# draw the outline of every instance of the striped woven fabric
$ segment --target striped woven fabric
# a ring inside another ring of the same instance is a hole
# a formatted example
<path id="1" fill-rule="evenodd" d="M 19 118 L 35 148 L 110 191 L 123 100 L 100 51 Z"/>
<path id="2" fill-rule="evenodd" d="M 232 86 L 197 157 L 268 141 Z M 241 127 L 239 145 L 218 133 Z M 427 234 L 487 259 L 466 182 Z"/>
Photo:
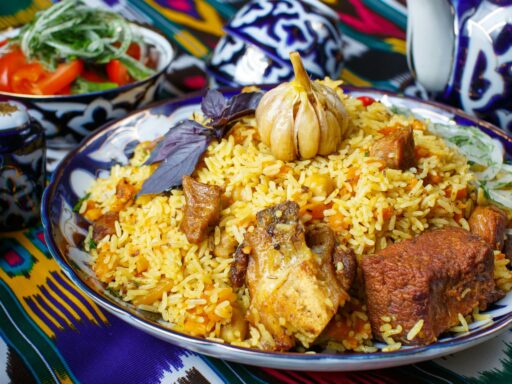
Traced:
<path id="1" fill-rule="evenodd" d="M 510 332 L 482 346 L 449 358 L 411 366 L 367 372 L 335 373 L 292 372 L 250 367 L 198 355 L 148 336 L 105 312 L 78 290 L 60 270 L 46 248 L 41 227 L 18 232 L 0 234 L 0 378 L 0 383 L 62 382 L 105 383 L 220 383 L 391 383 L 414 382 L 453 383 L 512 383 L 512 336 Z M 405 41 L 406 10 L 403 2 L 392 0 L 325 0 L 338 13 L 346 44 L 345 55 L 346 64 L 341 77 L 349 84 L 403 91 L 410 81 L 405 59 Z M 240 1 L 193 0 L 96 0 L 90 3 L 104 5 L 130 18 L 152 24 L 163 32 L 179 46 L 180 54 L 171 80 L 177 93 L 201 88 L 206 84 L 203 62 L 223 34 L 223 25 L 244 2 Z M 36 10 L 51 5 L 50 0 L 2 0 L 0 4 L 0 29 L 21 24 L 32 18 Z"/>

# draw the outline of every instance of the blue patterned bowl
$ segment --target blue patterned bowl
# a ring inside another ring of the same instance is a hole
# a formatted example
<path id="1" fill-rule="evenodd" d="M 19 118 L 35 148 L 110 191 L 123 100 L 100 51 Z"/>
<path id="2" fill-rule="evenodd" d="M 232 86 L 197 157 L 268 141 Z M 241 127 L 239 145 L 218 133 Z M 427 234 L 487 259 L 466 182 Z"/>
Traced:
<path id="1" fill-rule="evenodd" d="M 235 86 L 255 84 L 270 84 L 293 79 L 293 72 L 289 59 L 289 53 L 297 50 L 300 54 L 306 69 L 313 77 L 320 78 L 326 77 L 338 78 L 342 67 L 342 37 L 337 25 L 337 15 L 328 7 L 318 1 L 278 0 L 265 0 L 261 1 L 252 1 L 239 10 L 235 16 L 224 28 L 227 34 L 218 43 L 208 64 L 208 72 L 218 83 Z"/>
<path id="2" fill-rule="evenodd" d="M 232 346 L 179 333 L 171 330 L 158 315 L 138 310 L 129 303 L 120 300 L 107 291 L 90 268 L 91 259 L 89 254 L 80 249 L 80 243 L 86 235 L 88 224 L 73 211 L 74 204 L 85 192 L 95 178 L 109 171 L 113 164 L 127 162 L 136 143 L 146 140 L 152 140 L 163 134 L 177 121 L 190 116 L 193 111 L 200 111 L 201 95 L 193 95 L 185 98 L 164 102 L 152 107 L 132 114 L 94 133 L 64 159 L 55 172 L 43 196 L 42 215 L 46 241 L 50 251 L 70 279 L 99 305 L 130 324 L 154 336 L 190 350 L 219 358 L 246 364 L 276 368 L 316 371 L 349 371 L 374 369 L 408 364 L 447 355 L 479 344 L 499 334 L 512 325 L 512 292 L 485 312 L 494 320 L 490 323 L 471 323 L 469 332 L 453 336 L 445 335 L 436 343 L 428 346 L 406 347 L 393 352 L 330 354 L 270 353 Z M 473 118 L 461 111 L 435 103 L 429 103 L 415 99 L 402 97 L 374 90 L 343 87 L 355 97 L 365 95 L 380 100 L 387 105 L 410 109 L 414 114 L 434 122 L 447 123 L 454 120 L 461 125 L 473 125 L 502 142 L 508 154 L 512 156 L 512 139 L 491 124 Z M 230 90 L 224 93 L 230 97 L 239 92 Z"/>
<path id="3" fill-rule="evenodd" d="M 165 77 L 165 72 L 175 55 L 175 51 L 167 39 L 152 30 L 133 24 L 133 28 L 137 30 L 147 42 L 155 46 L 160 54 L 156 73 L 148 78 L 120 87 L 104 91 L 86 94 L 62 96 L 39 96 L 23 95 L 5 92 L 0 92 L 0 101 L 16 101 L 25 105 L 31 117 L 41 124 L 48 140 L 48 146 L 54 148 L 69 148 L 74 146 L 98 127 L 109 121 L 123 117 L 132 111 L 146 105 L 155 100 L 155 96 Z M 11 30 L 0 34 L 0 40 L 17 35 L 18 30 Z"/>

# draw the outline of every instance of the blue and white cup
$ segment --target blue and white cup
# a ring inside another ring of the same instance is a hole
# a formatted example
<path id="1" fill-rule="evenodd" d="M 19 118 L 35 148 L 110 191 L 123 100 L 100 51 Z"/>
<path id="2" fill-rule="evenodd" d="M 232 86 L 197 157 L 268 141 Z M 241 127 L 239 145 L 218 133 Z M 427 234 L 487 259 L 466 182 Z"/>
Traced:
<path id="1" fill-rule="evenodd" d="M 45 185 L 45 139 L 43 129 L 39 123 L 30 118 L 24 106 L 16 102 L 0 102 L 0 231 L 14 231 L 38 224 L 41 198 Z"/>

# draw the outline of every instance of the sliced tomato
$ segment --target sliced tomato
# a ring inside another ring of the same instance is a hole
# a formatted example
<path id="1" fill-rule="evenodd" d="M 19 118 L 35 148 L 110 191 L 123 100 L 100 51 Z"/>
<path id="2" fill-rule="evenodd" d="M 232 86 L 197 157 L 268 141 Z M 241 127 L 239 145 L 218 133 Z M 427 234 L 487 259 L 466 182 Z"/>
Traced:
<path id="1" fill-rule="evenodd" d="M 361 101 L 363 105 L 364 106 L 366 107 L 374 103 L 375 101 L 376 100 L 371 97 L 367 96 L 361 96 L 356 98 Z"/>
<path id="2" fill-rule="evenodd" d="M 0 91 L 11 92 L 15 92 L 12 88 L 11 82 L 14 72 L 19 69 L 23 66 L 27 64 L 26 60 L 20 48 L 17 48 L 13 50 L 0 57 Z"/>
<path id="3" fill-rule="evenodd" d="M 35 93 L 45 95 L 52 95 L 59 94 L 60 91 L 70 85 L 81 73 L 83 69 L 83 62 L 79 60 L 75 60 L 70 62 L 59 65 L 55 72 L 51 72 L 47 77 L 37 82 L 34 87 L 35 89 Z"/>
<path id="4" fill-rule="evenodd" d="M 80 76 L 84 79 L 88 81 L 97 82 L 105 82 L 108 80 L 95 71 L 90 69 L 84 69 Z"/>
<path id="5" fill-rule="evenodd" d="M 9 41 L 8 37 L 7 39 L 1 40 L 0 43 L 0 47 L 2 47 L 6 45 Z"/>
<path id="6" fill-rule="evenodd" d="M 126 67 L 121 61 L 114 59 L 109 62 L 106 66 L 107 75 L 110 81 L 116 83 L 120 86 L 122 86 L 130 83 L 132 80 Z"/>
<path id="7" fill-rule="evenodd" d="M 68 85 L 61 89 L 58 93 L 60 95 L 71 95 L 71 84 Z"/>
<path id="8" fill-rule="evenodd" d="M 139 60 L 141 56 L 141 49 L 139 45 L 140 44 L 133 43 L 132 42 L 127 50 L 127 54 L 137 60 Z"/>
<path id="9" fill-rule="evenodd" d="M 34 86 L 37 82 L 41 81 L 47 77 L 49 73 L 44 70 L 43 66 L 39 63 L 30 63 L 21 66 L 16 70 L 12 76 L 11 81 L 11 88 L 13 92 L 23 94 L 36 94 L 38 93 L 34 90 Z"/>

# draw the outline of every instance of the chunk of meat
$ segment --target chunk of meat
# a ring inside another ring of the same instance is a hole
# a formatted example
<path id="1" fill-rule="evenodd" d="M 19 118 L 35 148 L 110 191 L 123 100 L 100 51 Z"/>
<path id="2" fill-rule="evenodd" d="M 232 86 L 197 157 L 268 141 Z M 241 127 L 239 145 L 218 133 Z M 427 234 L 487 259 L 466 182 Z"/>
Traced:
<path id="1" fill-rule="evenodd" d="M 251 301 L 246 320 L 253 324 L 262 323 L 273 337 L 273 341 L 262 341 L 263 349 L 284 351 L 293 347 L 298 339 L 304 345 L 310 345 L 322 331 L 336 312 L 341 301 L 346 298 L 346 293 L 338 286 L 332 263 L 332 254 L 324 250 L 330 247 L 317 244 L 314 252 L 306 245 L 304 228 L 299 219 L 299 206 L 293 202 L 286 202 L 264 210 L 257 214 L 257 226 L 254 231 L 246 234 L 245 240 L 251 251 L 247 272 L 247 280 Z"/>
<path id="2" fill-rule="evenodd" d="M 506 259 L 507 259 L 511 262 L 508 264 L 509 268 L 510 268 L 512 261 L 512 237 L 509 233 L 509 235 L 506 235 L 503 248 L 502 251 L 505 255 Z"/>
<path id="3" fill-rule="evenodd" d="M 93 239 L 96 243 L 106 236 L 115 234 L 116 230 L 115 229 L 115 222 L 118 220 L 119 216 L 117 212 L 108 212 L 103 215 L 93 222 Z"/>
<path id="4" fill-rule="evenodd" d="M 248 253 L 245 253 L 244 250 L 247 246 L 243 243 L 236 248 L 234 257 L 234 261 L 230 269 L 230 279 L 232 286 L 236 288 L 240 288 L 244 284 L 246 277 L 247 269 L 249 261 L 249 257 Z"/>
<path id="5" fill-rule="evenodd" d="M 339 286 L 347 292 L 354 281 L 357 266 L 354 252 L 350 249 L 343 249 L 342 245 L 336 244 L 336 240 L 333 232 L 326 224 L 320 223 L 307 228 L 306 235 L 306 242 L 312 251 L 320 255 L 324 258 L 331 258 L 335 273 Z"/>
<path id="6" fill-rule="evenodd" d="M 126 203 L 127 202 L 133 198 L 136 194 L 137 193 L 135 188 L 126 178 L 122 178 L 118 183 L 116 186 L 116 195 L 115 193 L 116 198 Z"/>
<path id="7" fill-rule="evenodd" d="M 407 127 L 403 128 L 397 128 L 387 135 L 375 141 L 375 142 L 370 149 L 370 156 L 383 160 L 388 168 L 405 170 L 415 166 L 415 147 L 413 131 L 411 127 Z"/>
<path id="8" fill-rule="evenodd" d="M 347 291 L 348 291 L 355 279 L 357 270 L 357 263 L 354 251 L 349 248 L 344 249 L 341 245 L 336 245 L 333 256 L 333 262 L 335 269 L 337 278 L 341 287 Z"/>
<path id="9" fill-rule="evenodd" d="M 505 212 L 495 206 L 492 205 L 488 206 L 477 206 L 471 215 L 468 221 L 471 232 L 479 236 L 490 245 L 492 249 L 501 250 L 503 247 L 506 233 L 507 219 Z"/>
<path id="10" fill-rule="evenodd" d="M 180 228 L 185 234 L 190 243 L 198 244 L 205 238 L 210 228 L 217 224 L 220 217 L 221 205 L 221 188 L 217 186 L 213 186 L 196 181 L 188 176 L 184 176 L 182 183 L 186 201 L 183 219 Z"/>
<path id="11" fill-rule="evenodd" d="M 427 344 L 435 342 L 439 335 L 459 323 L 458 314 L 468 315 L 476 306 L 483 310 L 493 301 L 497 300 L 502 294 L 496 287 L 493 277 L 494 273 L 494 255 L 489 245 L 480 238 L 463 229 L 454 227 L 447 227 L 428 231 L 411 240 L 405 240 L 387 247 L 374 255 L 364 257 L 362 263 L 369 316 L 374 336 L 382 341 L 381 328 L 388 317 L 393 328 L 402 327 L 402 331 L 392 338 L 411 344 Z M 419 320 L 424 320 L 422 328 L 413 340 L 408 340 L 406 335 Z"/>

